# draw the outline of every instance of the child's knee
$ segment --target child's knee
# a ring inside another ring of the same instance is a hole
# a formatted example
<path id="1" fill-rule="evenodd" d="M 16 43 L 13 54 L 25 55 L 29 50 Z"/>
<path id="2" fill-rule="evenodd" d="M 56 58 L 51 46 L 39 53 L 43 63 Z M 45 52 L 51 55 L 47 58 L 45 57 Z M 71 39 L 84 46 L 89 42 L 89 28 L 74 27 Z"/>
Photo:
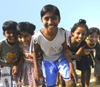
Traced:
<path id="1" fill-rule="evenodd" d="M 75 83 L 74 80 L 70 80 L 72 81 L 65 81 L 67 87 L 75 87 Z"/>

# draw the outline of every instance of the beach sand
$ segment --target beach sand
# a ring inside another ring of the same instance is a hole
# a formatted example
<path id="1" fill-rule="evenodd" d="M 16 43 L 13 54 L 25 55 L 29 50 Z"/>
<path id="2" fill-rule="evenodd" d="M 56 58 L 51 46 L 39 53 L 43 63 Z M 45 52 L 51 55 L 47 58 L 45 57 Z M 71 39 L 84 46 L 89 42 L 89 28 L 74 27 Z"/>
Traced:
<path id="1" fill-rule="evenodd" d="M 92 68 L 91 71 L 91 75 L 89 87 L 100 87 L 100 83 L 96 83 L 94 77 L 94 68 Z M 79 77 L 77 87 L 81 87 L 81 79 Z M 78 70 L 76 70 L 76 73 L 79 75 L 81 75 L 81 72 Z"/>
<path id="2" fill-rule="evenodd" d="M 94 77 L 94 68 L 92 68 L 91 71 L 91 75 L 89 87 L 100 87 L 100 83 L 96 83 Z M 81 87 L 81 80 L 82 79 L 78 78 L 78 82 L 77 87 Z M 78 70 L 76 70 L 76 73 L 80 76 L 81 76 L 81 72 Z M 55 86 L 57 87 L 61 87 L 60 84 L 59 86 Z"/>

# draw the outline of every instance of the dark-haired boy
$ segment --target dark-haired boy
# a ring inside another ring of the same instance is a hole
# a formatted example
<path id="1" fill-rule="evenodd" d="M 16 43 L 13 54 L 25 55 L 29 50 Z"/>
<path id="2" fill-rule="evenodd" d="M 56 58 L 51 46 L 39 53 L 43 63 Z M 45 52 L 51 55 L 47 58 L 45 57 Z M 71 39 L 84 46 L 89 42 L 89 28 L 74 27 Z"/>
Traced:
<path id="1" fill-rule="evenodd" d="M 20 57 L 20 53 L 18 45 L 19 43 L 17 37 L 16 29 L 17 23 L 14 21 L 8 21 L 4 22 L 4 23 L 2 27 L 3 31 L 3 34 L 6 39 L 1 40 L 0 43 L 0 72 L 1 74 L 0 79 L 1 77 L 0 82 L 0 86 L 5 87 L 13 87 L 11 86 L 16 84 L 12 84 L 13 80 L 12 82 L 12 74 L 11 72 L 13 71 L 11 71 L 13 67 L 17 65 L 18 63 L 18 61 Z"/>

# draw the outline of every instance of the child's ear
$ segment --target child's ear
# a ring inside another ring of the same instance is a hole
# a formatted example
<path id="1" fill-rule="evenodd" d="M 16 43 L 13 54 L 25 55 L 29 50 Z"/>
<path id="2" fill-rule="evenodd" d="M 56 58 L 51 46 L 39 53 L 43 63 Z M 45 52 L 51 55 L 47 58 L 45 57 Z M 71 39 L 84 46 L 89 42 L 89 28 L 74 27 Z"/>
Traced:
<path id="1" fill-rule="evenodd" d="M 5 36 L 5 32 L 3 32 L 4 38 Z"/>

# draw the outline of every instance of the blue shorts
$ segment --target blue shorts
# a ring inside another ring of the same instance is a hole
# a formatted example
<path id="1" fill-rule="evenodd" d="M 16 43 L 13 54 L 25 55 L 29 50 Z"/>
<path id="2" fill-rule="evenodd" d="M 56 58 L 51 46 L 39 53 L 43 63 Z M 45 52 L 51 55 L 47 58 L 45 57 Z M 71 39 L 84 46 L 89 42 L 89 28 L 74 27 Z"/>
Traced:
<path id="1" fill-rule="evenodd" d="M 75 79 L 72 77 L 71 79 L 69 78 L 70 74 L 69 75 L 70 68 L 69 64 L 65 57 L 63 55 L 61 58 L 54 62 L 46 61 L 43 60 L 42 62 L 42 66 L 43 74 L 46 79 L 45 80 L 46 85 L 49 86 L 55 87 L 54 84 L 55 86 L 57 76 L 57 72 L 59 72 L 63 78 L 64 80 L 69 81 Z"/>

